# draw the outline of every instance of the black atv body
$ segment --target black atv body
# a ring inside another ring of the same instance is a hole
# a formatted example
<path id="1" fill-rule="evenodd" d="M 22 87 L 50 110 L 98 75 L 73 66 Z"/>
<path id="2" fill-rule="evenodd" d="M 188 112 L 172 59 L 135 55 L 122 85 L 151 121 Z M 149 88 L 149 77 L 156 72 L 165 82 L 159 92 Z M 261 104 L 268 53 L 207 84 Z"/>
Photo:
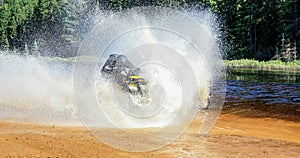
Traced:
<path id="1" fill-rule="evenodd" d="M 141 85 L 145 85 L 146 83 L 144 79 L 140 77 L 140 69 L 135 67 L 127 58 L 126 56 L 122 55 L 115 54 L 111 54 L 105 63 L 101 70 L 102 73 L 105 77 L 119 85 L 122 89 L 122 90 L 130 93 L 134 95 L 138 94 L 142 96 L 146 93 L 144 91 Z"/>

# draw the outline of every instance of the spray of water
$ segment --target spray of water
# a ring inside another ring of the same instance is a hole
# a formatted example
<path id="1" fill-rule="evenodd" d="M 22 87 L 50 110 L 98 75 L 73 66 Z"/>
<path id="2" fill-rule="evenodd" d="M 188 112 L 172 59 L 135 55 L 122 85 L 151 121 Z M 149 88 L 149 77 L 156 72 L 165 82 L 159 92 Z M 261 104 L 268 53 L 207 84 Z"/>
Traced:
<path id="1" fill-rule="evenodd" d="M 66 61 L 26 56 L 11 55 L 0 53 L 0 119 L 8 121 L 22 121 L 32 123 L 63 125 L 81 125 L 77 112 L 79 113 L 82 122 L 101 140 L 110 145 L 123 150 L 145 151 L 164 146 L 179 136 L 190 123 L 198 110 L 205 111 L 209 114 L 203 122 L 205 126 L 201 127 L 202 134 L 206 134 L 214 123 L 223 105 L 224 89 L 222 74 L 221 54 L 217 38 L 218 32 L 215 28 L 216 23 L 210 11 L 198 11 L 192 10 L 180 12 L 165 8 L 146 7 L 131 10 L 107 17 L 99 23 L 95 27 L 83 42 L 78 51 L 78 57 L 74 65 L 74 60 Z M 149 89 L 153 102 L 148 105 L 137 106 L 125 101 L 129 98 L 102 77 L 100 71 L 108 56 L 115 53 L 126 55 L 133 64 L 143 70 L 142 76 L 149 81 Z M 113 143 L 119 141 L 117 137 L 109 139 L 98 130 L 99 127 L 107 127 L 119 129 L 144 128 L 156 128 L 163 129 L 147 134 L 148 137 L 154 138 L 154 144 L 143 148 L 135 143 L 131 148 Z M 166 139 L 160 139 L 161 131 L 170 132 Z M 176 126 L 176 130 L 170 128 Z"/>
<path id="2" fill-rule="evenodd" d="M 200 19 L 189 12 L 181 12 L 166 8 L 144 7 L 129 10 L 112 15 L 96 26 L 83 42 L 78 51 L 79 56 L 75 64 L 73 81 L 75 101 L 81 118 L 86 127 L 100 140 L 112 146 L 123 150 L 144 151 L 153 149 L 167 144 L 178 137 L 190 124 L 198 110 L 209 109 L 215 112 L 208 112 L 206 119 L 203 123 L 202 134 L 207 133 L 214 123 L 223 104 L 222 95 L 217 95 L 217 91 L 222 93 L 222 85 L 219 81 L 222 68 L 221 55 L 215 33 L 207 12 L 200 12 Z M 136 105 L 114 84 L 104 80 L 100 72 L 106 60 L 110 54 L 123 54 L 137 67 L 141 67 L 143 77 L 149 81 L 152 102 L 148 104 Z M 124 129 L 141 128 L 159 128 L 146 134 L 135 133 L 135 137 L 129 137 L 134 142 L 131 146 L 119 144 L 120 136 L 107 138 L 104 132 L 98 128 L 107 127 L 118 129 L 125 135 L 132 135 L 131 131 L 127 131 Z M 152 145 L 142 146 L 139 137 L 145 137 L 153 141 Z M 164 140 L 158 138 L 168 133 Z"/>
<path id="3" fill-rule="evenodd" d="M 13 55 L 9 55 L 2 52 L 0 55 L 0 97 L 0 119 L 4 119 L 8 121 L 18 121 L 30 123 L 39 123 L 53 125 L 79 125 L 78 118 L 74 107 L 72 92 L 73 91 L 72 84 L 71 71 L 72 63 L 64 61 L 55 60 L 51 60 L 44 58 L 28 57 Z"/>

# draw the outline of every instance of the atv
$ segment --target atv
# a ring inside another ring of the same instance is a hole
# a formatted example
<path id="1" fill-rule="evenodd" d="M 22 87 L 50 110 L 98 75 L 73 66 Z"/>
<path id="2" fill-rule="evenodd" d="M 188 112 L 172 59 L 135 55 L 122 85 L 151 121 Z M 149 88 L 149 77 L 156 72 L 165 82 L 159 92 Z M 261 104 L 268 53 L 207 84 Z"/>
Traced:
<path id="1" fill-rule="evenodd" d="M 119 86 L 126 93 L 128 93 L 130 100 L 135 104 L 139 105 L 143 104 L 147 104 L 150 102 L 147 81 L 146 81 L 140 76 L 141 72 L 140 68 L 135 67 L 127 58 L 126 56 L 122 55 L 115 54 L 111 54 L 105 63 L 101 70 L 101 72 L 103 76 Z"/>

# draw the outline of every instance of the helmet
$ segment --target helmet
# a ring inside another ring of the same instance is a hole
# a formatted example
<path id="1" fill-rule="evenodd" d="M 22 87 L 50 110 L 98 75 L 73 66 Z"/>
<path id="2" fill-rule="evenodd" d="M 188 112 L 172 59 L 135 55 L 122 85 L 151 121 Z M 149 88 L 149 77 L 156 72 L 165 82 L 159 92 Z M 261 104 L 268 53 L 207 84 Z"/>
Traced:
<path id="1" fill-rule="evenodd" d="M 118 57 L 118 61 L 123 63 L 127 62 L 127 57 L 123 55 L 119 55 Z"/>

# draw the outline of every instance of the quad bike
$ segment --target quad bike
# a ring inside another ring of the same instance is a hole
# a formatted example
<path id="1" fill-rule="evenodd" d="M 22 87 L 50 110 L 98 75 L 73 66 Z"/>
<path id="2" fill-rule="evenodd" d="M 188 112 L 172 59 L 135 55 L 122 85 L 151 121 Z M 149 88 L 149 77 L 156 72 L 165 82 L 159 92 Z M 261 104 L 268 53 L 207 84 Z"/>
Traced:
<path id="1" fill-rule="evenodd" d="M 141 72 L 140 68 L 135 67 L 127 58 L 126 56 L 122 55 L 115 54 L 111 54 L 105 63 L 101 70 L 101 73 L 108 79 L 117 85 L 126 93 L 127 93 L 131 101 L 136 104 L 145 104 L 149 103 L 150 98 L 149 96 L 149 92 L 147 82 L 140 76 Z"/>

